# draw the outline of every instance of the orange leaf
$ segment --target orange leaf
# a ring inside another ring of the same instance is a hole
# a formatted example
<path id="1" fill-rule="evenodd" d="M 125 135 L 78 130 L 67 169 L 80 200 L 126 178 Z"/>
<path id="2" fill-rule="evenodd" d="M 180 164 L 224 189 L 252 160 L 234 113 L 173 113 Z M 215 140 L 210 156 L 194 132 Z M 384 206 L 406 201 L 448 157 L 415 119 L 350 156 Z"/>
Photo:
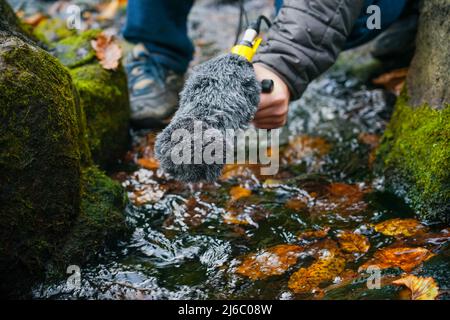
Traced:
<path id="1" fill-rule="evenodd" d="M 297 235 L 298 239 L 306 240 L 321 239 L 325 238 L 327 236 L 330 229 L 329 227 L 326 228 L 318 230 L 308 230 L 304 231 Z"/>
<path id="2" fill-rule="evenodd" d="M 106 33 L 101 33 L 96 40 L 91 40 L 91 45 L 96 52 L 96 56 L 99 60 L 104 69 L 109 70 L 115 70 L 118 68 L 122 54 L 122 49 L 114 38 L 113 36 L 105 34 Z"/>
<path id="3" fill-rule="evenodd" d="M 252 194 L 251 190 L 249 190 L 240 186 L 234 186 L 236 187 L 232 187 L 230 191 L 230 194 L 232 201 L 236 201 L 241 198 L 248 197 Z"/>
<path id="4" fill-rule="evenodd" d="M 320 137 L 315 137 L 302 135 L 296 137 L 290 141 L 288 147 L 282 152 L 282 157 L 288 164 L 298 162 L 306 159 L 310 159 L 319 158 L 313 161 L 313 166 L 320 166 L 320 158 L 328 153 L 330 152 L 331 146 L 327 141 Z"/>
<path id="5" fill-rule="evenodd" d="M 290 278 L 288 282 L 288 287 L 296 293 L 309 293 L 318 289 L 321 284 L 324 283 L 333 281 L 336 277 L 344 271 L 345 267 L 345 259 L 338 255 L 330 251 L 330 254 L 322 257 L 317 261 L 307 268 L 302 268 L 295 272 Z"/>
<path id="6" fill-rule="evenodd" d="M 307 201 L 305 198 L 304 200 L 300 199 L 289 199 L 285 204 L 285 206 L 289 209 L 293 210 L 298 211 L 307 207 Z"/>
<path id="7" fill-rule="evenodd" d="M 404 277 L 393 282 L 394 284 L 406 286 L 411 292 L 411 300 L 434 300 L 438 296 L 439 290 L 438 286 L 433 278 L 429 277 L 419 277 L 412 275 L 408 275 Z"/>
<path id="8" fill-rule="evenodd" d="M 404 85 L 408 72 L 408 68 L 404 68 L 402 69 L 398 69 L 382 75 L 372 81 L 375 85 L 379 85 L 384 87 L 389 90 L 399 95 Z"/>
<path id="9" fill-rule="evenodd" d="M 296 263 L 300 252 L 304 251 L 301 246 L 284 244 L 275 246 L 254 254 L 248 255 L 236 270 L 238 274 L 248 277 L 253 280 L 264 279 L 271 276 L 280 275 L 287 271 L 290 267 Z"/>
<path id="10" fill-rule="evenodd" d="M 403 219 L 395 218 L 397 219 L 392 219 L 376 224 L 374 228 L 376 231 L 389 236 L 398 236 L 402 235 L 407 237 L 412 236 L 425 231 L 427 229 L 420 222 L 414 219 Z"/>
<path id="11" fill-rule="evenodd" d="M 432 257 L 433 255 L 428 249 L 422 248 L 400 247 L 402 248 L 386 248 L 380 249 L 375 253 L 373 258 L 360 267 L 359 270 L 364 270 L 373 265 L 383 269 L 398 267 L 407 272 L 411 271 L 425 261 Z"/>
<path id="12" fill-rule="evenodd" d="M 47 17 L 41 13 L 37 13 L 23 19 L 23 21 L 24 23 L 32 26 L 35 27 L 42 21 L 47 19 Z"/>
<path id="13" fill-rule="evenodd" d="M 155 170 L 159 168 L 159 163 L 156 159 L 152 158 L 141 158 L 137 160 L 137 162 L 138 164 L 143 167 L 150 170 Z"/>
<path id="14" fill-rule="evenodd" d="M 350 231 L 343 231 L 338 236 L 339 244 L 342 250 L 349 253 L 366 253 L 370 247 L 370 243 L 366 237 L 362 235 L 354 233 Z"/>

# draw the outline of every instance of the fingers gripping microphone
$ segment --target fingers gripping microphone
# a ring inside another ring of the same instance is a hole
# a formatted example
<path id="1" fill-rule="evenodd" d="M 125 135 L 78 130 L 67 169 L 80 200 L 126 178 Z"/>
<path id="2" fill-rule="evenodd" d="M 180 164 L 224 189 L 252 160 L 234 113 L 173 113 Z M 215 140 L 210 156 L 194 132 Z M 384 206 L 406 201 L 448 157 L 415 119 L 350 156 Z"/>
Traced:
<path id="1" fill-rule="evenodd" d="M 245 31 L 242 41 L 231 49 L 231 53 L 222 55 L 208 61 L 194 68 L 180 94 L 180 106 L 170 123 L 157 137 L 155 148 L 156 157 L 160 162 L 161 168 L 176 179 L 187 182 L 214 181 L 219 177 L 226 161 L 226 139 L 217 140 L 218 137 L 226 138 L 227 129 L 240 130 L 245 130 L 256 113 L 259 102 L 261 90 L 268 91 L 272 90 L 274 83 L 270 80 L 264 80 L 262 84 L 258 82 L 251 62 L 262 40 L 258 35 L 261 22 L 265 17 L 259 19 Z M 210 148 L 215 159 L 220 158 L 221 161 L 207 161 L 203 156 Z M 213 154 L 217 149 L 211 148 L 219 141 L 221 145 L 222 154 Z"/>

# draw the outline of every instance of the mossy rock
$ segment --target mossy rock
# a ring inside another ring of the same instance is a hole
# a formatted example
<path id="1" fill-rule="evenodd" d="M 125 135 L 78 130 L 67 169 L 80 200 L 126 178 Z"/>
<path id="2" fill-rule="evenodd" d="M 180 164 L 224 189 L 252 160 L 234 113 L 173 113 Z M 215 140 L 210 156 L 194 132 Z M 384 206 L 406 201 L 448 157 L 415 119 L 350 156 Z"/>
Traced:
<path id="1" fill-rule="evenodd" d="M 87 136 L 91 152 L 94 162 L 104 167 L 108 167 L 113 164 L 126 152 L 129 141 L 129 121 L 130 111 L 126 77 L 125 72 L 121 69 L 114 71 L 104 70 L 99 63 L 95 62 L 70 70 L 72 77 L 80 95 L 81 101 L 87 120 Z"/>
<path id="2" fill-rule="evenodd" d="M 80 134 L 79 121 L 81 114 L 76 92 L 69 73 L 56 59 L 43 50 L 14 36 L 5 37 L 0 35 L 0 180 L 0 273 L 1 293 L 12 287 L 22 287 L 22 282 L 36 278 L 42 271 L 46 262 L 70 227 L 71 223 L 78 214 L 80 206 Z"/>
<path id="3" fill-rule="evenodd" d="M 62 263 L 59 267 L 67 268 L 62 262 L 82 264 L 104 246 L 125 234 L 126 228 L 123 212 L 126 198 L 120 185 L 113 181 L 92 165 L 84 103 L 69 72 L 57 59 L 36 45 L 24 32 L 12 11 L 4 0 L 0 0 L 0 11 L 2 18 L 0 22 L 0 240 L 0 297 L 20 297 L 27 296 L 32 285 L 44 277 L 49 262 L 58 261 Z M 114 79 L 112 75 L 105 76 L 99 71 L 96 75 L 107 81 Z M 126 85 L 124 74 L 117 73 L 122 82 L 111 85 Z M 115 99 L 119 99 L 106 83 L 107 91 Z"/>
<path id="4" fill-rule="evenodd" d="M 83 169 L 81 179 L 81 211 L 74 224 L 62 249 L 55 255 L 54 262 L 60 265 L 57 270 L 64 270 L 70 265 L 81 265 L 84 263 L 96 253 L 107 247 L 115 245 L 118 239 L 124 238 L 128 235 L 130 230 L 125 222 L 123 213 L 127 202 L 127 196 L 125 191 L 120 184 L 107 176 L 95 166 L 91 166 Z"/>
<path id="5" fill-rule="evenodd" d="M 98 63 L 96 59 L 96 54 L 91 45 L 91 41 L 97 38 L 97 36 L 102 32 L 99 30 L 89 30 L 78 34 L 69 36 L 57 42 L 52 42 L 50 46 L 53 54 L 68 68 L 74 68 L 94 62 Z"/>
<path id="6" fill-rule="evenodd" d="M 33 33 L 38 40 L 50 46 L 54 43 L 77 34 L 75 29 L 69 29 L 65 20 L 57 18 L 53 18 L 51 19 L 44 19 L 34 28 Z"/>
<path id="7" fill-rule="evenodd" d="M 387 185 L 389 189 L 407 200 L 423 219 L 434 221 L 438 220 L 450 223 L 450 104 L 441 110 L 434 109 L 426 105 L 419 107 L 410 107 L 406 92 L 398 101 L 392 118 L 386 131 L 378 153 L 381 158 L 385 173 Z"/>
<path id="8" fill-rule="evenodd" d="M 100 64 L 91 45 L 91 41 L 95 39 L 100 34 L 100 30 L 89 30 L 73 36 L 68 37 L 50 46 L 52 53 L 69 69 L 79 93 L 83 109 L 86 115 L 87 125 L 87 139 L 94 162 L 104 168 L 108 168 L 116 162 L 128 149 L 130 108 L 126 75 L 122 66 L 114 71 L 104 69 Z"/>
<path id="9" fill-rule="evenodd" d="M 379 153 L 379 157 L 383 166 L 388 189 L 405 198 L 424 220 L 450 222 L 450 99 L 448 87 L 450 87 L 450 44 L 447 37 L 450 32 L 450 22 L 448 18 L 450 8 L 448 0 L 428 0 L 421 2 L 419 26 L 416 44 L 416 52 L 411 65 L 407 79 L 407 88 L 398 100 L 393 116 L 385 133 Z"/>

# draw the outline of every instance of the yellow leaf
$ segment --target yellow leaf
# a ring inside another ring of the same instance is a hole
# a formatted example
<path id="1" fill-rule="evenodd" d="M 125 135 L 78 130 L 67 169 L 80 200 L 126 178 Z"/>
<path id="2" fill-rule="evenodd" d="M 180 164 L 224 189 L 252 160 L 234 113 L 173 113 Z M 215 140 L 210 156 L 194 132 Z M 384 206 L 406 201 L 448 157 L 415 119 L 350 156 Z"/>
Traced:
<path id="1" fill-rule="evenodd" d="M 389 236 L 398 236 L 402 235 L 408 237 L 415 235 L 426 230 L 425 226 L 424 226 L 418 221 L 414 219 L 403 219 L 395 218 L 397 219 L 392 219 L 376 224 L 374 228 L 376 231 Z"/>
<path id="2" fill-rule="evenodd" d="M 406 272 L 410 272 L 424 261 L 426 261 L 434 255 L 430 251 L 424 248 L 401 247 L 399 248 L 386 248 L 380 249 L 375 253 L 373 258 L 360 267 L 359 270 L 364 270 L 373 265 L 383 269 L 394 267 L 398 267 Z"/>
<path id="3" fill-rule="evenodd" d="M 350 253 L 366 253 L 370 247 L 370 243 L 366 237 L 362 235 L 354 233 L 350 231 L 343 231 L 338 236 L 338 241 L 340 246 L 343 251 Z"/>
<path id="4" fill-rule="evenodd" d="M 240 186 L 234 186 L 236 187 L 232 187 L 230 191 L 230 194 L 232 201 L 236 201 L 240 199 L 245 197 L 249 197 L 251 194 L 252 193 L 251 190 L 244 188 Z"/>
<path id="5" fill-rule="evenodd" d="M 241 264 L 235 271 L 239 274 L 245 276 L 253 280 L 265 279 L 265 278 L 276 275 L 280 275 L 287 271 L 290 267 L 296 263 L 299 255 L 303 250 L 302 246 L 284 244 L 272 247 L 255 254 L 251 254 L 245 258 Z"/>
<path id="6" fill-rule="evenodd" d="M 290 278 L 288 282 L 288 286 L 294 293 L 309 293 L 318 289 L 321 284 L 324 283 L 333 281 L 336 277 L 344 271 L 345 267 L 345 259 L 333 252 L 328 252 L 331 254 L 324 256 L 307 268 L 302 268 L 295 272 Z"/>
<path id="7" fill-rule="evenodd" d="M 419 277 L 412 275 L 408 275 L 404 277 L 393 282 L 394 284 L 406 286 L 411 292 L 411 300 L 434 300 L 438 296 L 439 290 L 438 286 L 433 278 L 429 277 Z"/>

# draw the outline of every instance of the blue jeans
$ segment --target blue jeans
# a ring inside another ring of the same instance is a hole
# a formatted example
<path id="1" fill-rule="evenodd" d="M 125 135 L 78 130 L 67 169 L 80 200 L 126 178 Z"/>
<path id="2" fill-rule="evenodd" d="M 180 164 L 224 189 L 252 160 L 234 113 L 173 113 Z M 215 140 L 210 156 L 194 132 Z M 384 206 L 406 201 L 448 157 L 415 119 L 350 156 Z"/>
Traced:
<path id="1" fill-rule="evenodd" d="M 182 73 L 186 71 L 193 56 L 194 47 L 187 34 L 187 18 L 194 0 L 128 0 L 127 22 L 124 31 L 124 35 L 127 40 L 137 43 L 142 41 L 158 62 L 175 72 Z M 407 0 L 365 0 L 365 4 L 360 16 L 357 20 L 346 44 L 345 49 L 349 49 L 368 42 L 374 38 L 398 19 L 406 6 Z M 370 30 L 365 26 L 368 18 L 367 9 L 369 5 L 378 5 L 381 10 L 381 30 Z M 283 0 L 274 0 L 277 13 L 283 4 Z"/>

